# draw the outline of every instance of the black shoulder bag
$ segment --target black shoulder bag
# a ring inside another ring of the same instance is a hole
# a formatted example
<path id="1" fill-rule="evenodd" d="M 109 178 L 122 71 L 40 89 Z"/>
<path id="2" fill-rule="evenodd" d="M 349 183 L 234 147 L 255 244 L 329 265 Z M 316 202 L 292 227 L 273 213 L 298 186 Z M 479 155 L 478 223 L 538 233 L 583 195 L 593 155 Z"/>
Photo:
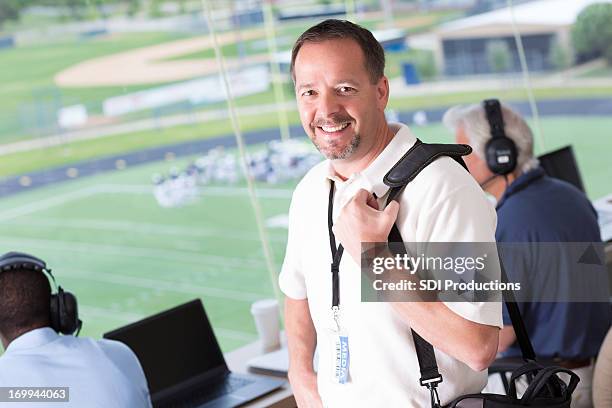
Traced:
<path id="1" fill-rule="evenodd" d="M 509 383 L 507 395 L 479 393 L 459 396 L 444 408 L 507 408 L 518 407 L 545 408 L 570 408 L 571 396 L 579 381 L 579 377 L 570 370 L 556 366 L 545 367 L 537 363 L 534 351 L 512 291 L 504 291 L 504 301 L 509 312 L 525 364 L 513 371 Z M 471 153 L 472 149 L 468 145 L 446 144 L 427 144 L 417 140 L 413 147 L 398 161 L 384 177 L 384 183 L 390 187 L 387 204 L 398 197 L 406 186 L 426 167 L 439 157 L 446 156 L 453 158 L 467 170 L 462 157 Z M 412 329 L 412 334 L 421 375 L 419 383 L 430 391 L 432 408 L 441 408 L 437 387 L 443 380 L 443 376 L 439 373 L 433 346 Z M 529 385 L 521 397 L 517 398 L 516 381 L 523 375 L 527 376 Z M 389 242 L 399 243 L 403 242 L 399 229 L 394 223 L 389 235 Z M 570 380 L 568 385 L 558 377 L 559 372 L 569 374 Z M 505 271 L 500 261 L 503 281 L 507 281 Z M 397 249 L 402 250 L 403 245 L 399 245 Z"/>

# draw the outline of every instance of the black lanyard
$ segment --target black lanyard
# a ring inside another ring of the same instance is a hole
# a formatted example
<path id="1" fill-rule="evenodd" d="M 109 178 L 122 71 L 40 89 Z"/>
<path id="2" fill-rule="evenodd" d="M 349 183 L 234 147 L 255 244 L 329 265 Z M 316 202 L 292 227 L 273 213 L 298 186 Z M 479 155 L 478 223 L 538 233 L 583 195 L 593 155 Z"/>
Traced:
<path id="1" fill-rule="evenodd" d="M 332 228 L 333 226 L 333 212 L 334 190 L 335 184 L 333 180 L 330 180 L 330 187 L 328 209 L 328 224 L 330 244 L 332 259 L 331 267 L 332 281 L 332 309 L 334 312 L 334 318 L 336 318 L 340 302 L 339 289 L 339 267 L 344 249 L 341 243 L 337 248 L 335 238 Z"/>

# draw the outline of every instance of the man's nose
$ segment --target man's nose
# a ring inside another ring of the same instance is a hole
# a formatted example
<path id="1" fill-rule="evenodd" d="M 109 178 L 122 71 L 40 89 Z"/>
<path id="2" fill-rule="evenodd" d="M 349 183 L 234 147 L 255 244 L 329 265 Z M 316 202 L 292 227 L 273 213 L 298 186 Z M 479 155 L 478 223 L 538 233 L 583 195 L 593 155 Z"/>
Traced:
<path id="1" fill-rule="evenodd" d="M 330 116 L 340 111 L 340 105 L 336 95 L 332 92 L 326 92 L 321 94 L 318 99 L 317 116 L 325 118 Z"/>

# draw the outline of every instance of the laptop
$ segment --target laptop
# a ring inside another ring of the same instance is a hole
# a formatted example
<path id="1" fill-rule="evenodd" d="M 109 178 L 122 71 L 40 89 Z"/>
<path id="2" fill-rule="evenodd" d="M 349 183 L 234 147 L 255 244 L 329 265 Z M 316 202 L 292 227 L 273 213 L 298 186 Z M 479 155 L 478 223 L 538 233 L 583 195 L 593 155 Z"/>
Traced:
<path id="1" fill-rule="evenodd" d="M 542 155 L 538 157 L 541 166 L 549 176 L 563 180 L 573 185 L 584 193 L 585 191 L 584 186 L 572 146 L 569 145 L 564 147 Z"/>
<path id="2" fill-rule="evenodd" d="M 152 402 L 154 407 L 182 407 L 227 408 L 239 406 L 281 387 L 286 381 L 253 375 L 244 375 L 231 373 L 227 365 L 200 299 L 196 299 L 168 310 L 104 334 L 103 338 L 121 341 L 130 347 L 137 356 L 146 375 Z"/>

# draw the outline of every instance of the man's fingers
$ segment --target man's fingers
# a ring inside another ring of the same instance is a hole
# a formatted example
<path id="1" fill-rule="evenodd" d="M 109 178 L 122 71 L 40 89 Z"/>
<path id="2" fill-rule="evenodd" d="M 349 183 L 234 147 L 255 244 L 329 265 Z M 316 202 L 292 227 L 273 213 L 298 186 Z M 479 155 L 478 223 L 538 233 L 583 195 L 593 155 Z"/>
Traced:
<path id="1" fill-rule="evenodd" d="M 396 220 L 399 211 L 399 207 L 400 207 L 398 202 L 394 200 L 392 200 L 386 207 L 383 212 L 392 220 Z"/>
<path id="2" fill-rule="evenodd" d="M 353 198 L 354 201 L 358 203 L 367 203 L 370 194 L 367 190 L 363 189 L 359 189 Z"/>
<path id="3" fill-rule="evenodd" d="M 377 210 L 379 210 L 379 206 L 377 201 L 373 194 L 368 194 L 367 203 L 367 205 Z"/>
<path id="4" fill-rule="evenodd" d="M 365 204 L 368 206 L 377 210 L 379 209 L 378 203 L 374 197 L 371 193 L 364 189 L 359 189 L 352 199 L 356 204 Z"/>

